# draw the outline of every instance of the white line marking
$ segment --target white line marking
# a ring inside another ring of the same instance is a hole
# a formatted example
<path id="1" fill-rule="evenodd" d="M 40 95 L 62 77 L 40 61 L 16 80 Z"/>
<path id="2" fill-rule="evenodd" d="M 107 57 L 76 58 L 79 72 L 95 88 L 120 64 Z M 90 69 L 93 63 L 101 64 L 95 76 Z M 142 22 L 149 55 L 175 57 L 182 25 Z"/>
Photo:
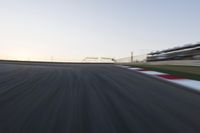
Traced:
<path id="1" fill-rule="evenodd" d="M 117 65 L 118 67 L 125 68 L 131 68 L 129 66 Z"/>

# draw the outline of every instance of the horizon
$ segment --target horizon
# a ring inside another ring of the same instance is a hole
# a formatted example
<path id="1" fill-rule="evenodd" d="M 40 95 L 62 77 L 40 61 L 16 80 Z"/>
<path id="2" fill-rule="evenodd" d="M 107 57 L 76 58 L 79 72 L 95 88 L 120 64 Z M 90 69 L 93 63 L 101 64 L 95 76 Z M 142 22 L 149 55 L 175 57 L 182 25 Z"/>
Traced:
<path id="1" fill-rule="evenodd" d="M 42 0 L 38 1 L 32 0 L 28 1 L 22 0 L 10 0 L 6 1 L 0 1 L 1 20 L 0 25 L 0 47 L 0 59 L 6 59 L 38 61 L 69 61 L 80 61 L 87 57 L 106 57 L 115 58 L 128 57 L 133 50 L 134 55 L 140 55 L 154 51 L 166 49 L 187 44 L 196 43 L 200 41 L 199 34 L 200 28 L 198 25 L 200 22 L 200 8 L 199 10 L 200 1 L 194 0 L 186 1 L 188 0 L 171 0 L 167 1 L 159 0 L 154 0 L 150 2 L 147 0 L 124 0 L 126 1 L 118 0 L 116 1 L 112 0 L 92 1 L 88 0 L 72 1 L 56 0 L 58 1 L 48 0 Z"/>

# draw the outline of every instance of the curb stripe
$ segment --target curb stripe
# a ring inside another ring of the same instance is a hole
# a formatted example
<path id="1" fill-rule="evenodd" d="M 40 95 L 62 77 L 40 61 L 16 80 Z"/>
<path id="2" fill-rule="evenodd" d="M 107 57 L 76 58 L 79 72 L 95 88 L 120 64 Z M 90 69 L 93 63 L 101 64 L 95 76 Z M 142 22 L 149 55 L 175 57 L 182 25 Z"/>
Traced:
<path id="1" fill-rule="evenodd" d="M 183 78 L 173 75 L 165 74 L 167 75 L 156 75 L 162 78 L 169 79 L 173 80 L 172 79 L 174 80 L 179 79 L 183 79 Z"/>
<path id="2" fill-rule="evenodd" d="M 193 80 L 189 79 L 187 79 L 177 76 L 165 73 L 154 71 L 147 70 L 142 68 L 132 67 L 134 68 L 127 66 L 118 66 L 122 68 L 127 68 L 127 69 L 140 72 L 140 73 L 149 75 L 157 77 L 161 79 L 165 79 L 166 81 L 175 83 L 183 86 L 188 87 L 192 89 L 194 89 L 200 91 L 200 81 Z"/>
<path id="3" fill-rule="evenodd" d="M 172 80 L 171 82 L 182 85 L 188 87 L 192 88 L 196 90 L 200 91 L 200 81 L 193 80 L 187 79 L 183 79 L 181 80 Z"/>
<path id="4" fill-rule="evenodd" d="M 155 75 L 165 75 L 165 73 L 158 72 L 154 71 L 139 71 L 146 74 Z"/>
<path id="5" fill-rule="evenodd" d="M 144 69 L 141 68 L 127 68 L 131 70 L 136 70 L 140 71 Z"/>

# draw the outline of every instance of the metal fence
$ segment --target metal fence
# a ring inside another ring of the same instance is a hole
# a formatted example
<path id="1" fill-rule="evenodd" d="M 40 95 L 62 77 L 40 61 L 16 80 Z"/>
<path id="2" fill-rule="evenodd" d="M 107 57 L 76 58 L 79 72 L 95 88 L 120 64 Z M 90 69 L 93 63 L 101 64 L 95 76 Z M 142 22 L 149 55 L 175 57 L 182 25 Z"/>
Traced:
<path id="1" fill-rule="evenodd" d="M 125 57 L 117 59 L 116 60 L 117 63 L 124 63 L 137 62 L 146 62 L 147 54 L 141 54 L 143 55 L 138 55 L 134 56 L 130 57 L 132 56 L 128 57 Z"/>
<path id="2" fill-rule="evenodd" d="M 82 61 L 82 62 L 89 63 L 113 63 L 117 61 L 113 58 L 105 57 L 85 57 Z"/>

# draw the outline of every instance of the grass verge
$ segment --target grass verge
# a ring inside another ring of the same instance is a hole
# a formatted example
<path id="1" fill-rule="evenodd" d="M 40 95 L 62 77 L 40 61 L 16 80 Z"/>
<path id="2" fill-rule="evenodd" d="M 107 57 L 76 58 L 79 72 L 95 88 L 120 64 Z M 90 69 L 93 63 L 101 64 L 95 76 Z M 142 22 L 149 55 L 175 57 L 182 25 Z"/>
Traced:
<path id="1" fill-rule="evenodd" d="M 137 67 L 143 68 L 145 69 L 152 70 L 156 71 L 170 74 L 175 75 L 180 77 L 189 78 L 187 79 L 199 80 L 200 82 L 200 67 L 196 66 L 198 67 L 192 66 L 179 66 L 163 65 L 130 65 L 128 66 Z"/>

